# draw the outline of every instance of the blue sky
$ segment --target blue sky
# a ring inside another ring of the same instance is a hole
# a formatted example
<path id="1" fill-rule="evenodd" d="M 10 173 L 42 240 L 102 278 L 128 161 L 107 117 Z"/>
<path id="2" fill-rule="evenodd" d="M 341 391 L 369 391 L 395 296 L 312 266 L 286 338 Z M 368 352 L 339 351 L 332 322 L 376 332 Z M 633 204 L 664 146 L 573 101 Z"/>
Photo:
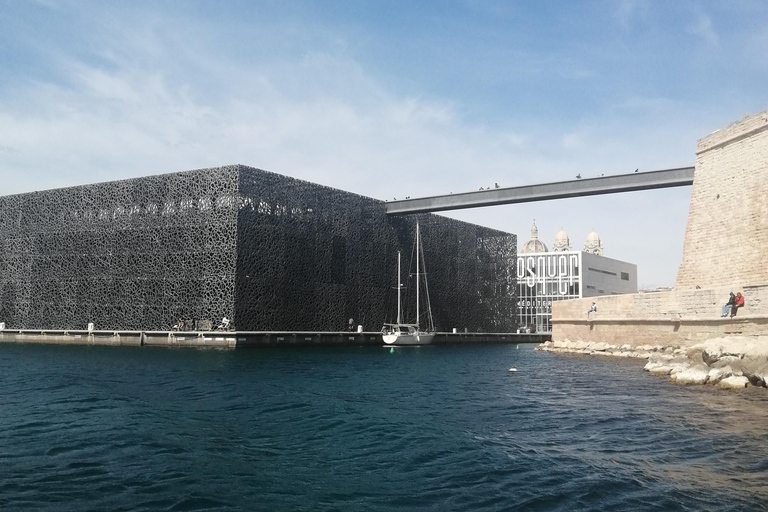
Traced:
<path id="1" fill-rule="evenodd" d="M 214 1 L 117 2 L 0 0 L 0 195 L 213 166 L 240 163 L 381 199 L 475 190 L 491 185 L 513 186 L 592 176 L 693 166 L 696 140 L 744 116 L 768 109 L 768 3 L 761 0 L 596 1 Z M 445 215 L 516 233 L 524 244 L 535 218 L 541 239 L 549 246 L 562 227 L 579 249 L 593 228 L 603 240 L 606 256 L 638 263 L 639 283 L 647 287 L 672 285 L 680 262 L 690 193 L 684 188 L 466 210 Z"/>

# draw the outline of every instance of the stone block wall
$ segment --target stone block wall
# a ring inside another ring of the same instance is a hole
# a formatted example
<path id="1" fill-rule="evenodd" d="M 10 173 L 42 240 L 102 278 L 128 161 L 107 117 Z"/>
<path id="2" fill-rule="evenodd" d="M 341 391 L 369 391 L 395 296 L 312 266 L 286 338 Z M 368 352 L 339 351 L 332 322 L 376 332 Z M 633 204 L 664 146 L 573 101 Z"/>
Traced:
<path id="1" fill-rule="evenodd" d="M 552 338 L 553 342 L 582 341 L 634 346 L 686 346 L 712 339 L 730 336 L 759 336 L 768 334 L 768 266 L 764 255 L 768 244 L 768 200 L 765 195 L 768 184 L 768 111 L 745 118 L 698 141 L 697 158 L 682 261 L 674 291 L 591 298 L 558 302 L 552 305 Z M 734 318 L 721 318 L 721 311 L 731 291 L 744 293 L 746 303 Z M 593 300 L 597 303 L 597 312 L 586 316 Z"/>
<path id="2" fill-rule="evenodd" d="M 684 346 L 714 338 L 731 335 L 760 335 L 768 331 L 768 285 L 733 288 L 687 289 L 653 293 L 643 293 L 553 302 L 553 341 L 585 341 L 609 343 L 615 345 L 629 344 L 634 347 L 644 345 L 668 345 Z M 745 298 L 745 305 L 734 318 L 720 318 L 721 309 L 727 300 L 730 291 L 741 291 Z M 586 315 L 593 301 L 597 303 L 597 312 Z"/>
<path id="3" fill-rule="evenodd" d="M 730 292 L 741 292 L 745 297 L 745 306 L 738 310 L 737 316 L 760 315 L 768 315 L 768 284 L 759 286 L 746 286 L 742 288 L 715 288 L 687 290 L 674 290 L 665 292 L 642 293 L 577 299 L 552 303 L 553 313 L 560 319 L 586 319 L 591 303 L 596 301 L 598 308 L 597 314 L 590 315 L 591 318 L 661 319 L 675 318 L 692 319 L 716 319 L 720 317 L 722 305 L 727 301 Z"/>
<path id="4" fill-rule="evenodd" d="M 764 189 L 768 181 L 768 111 L 747 117 L 698 141 L 695 173 L 682 261 L 677 278 L 676 289 L 703 287 L 736 287 L 740 285 L 768 283 L 768 267 L 765 263 L 765 252 L 768 245 L 768 202 Z"/>

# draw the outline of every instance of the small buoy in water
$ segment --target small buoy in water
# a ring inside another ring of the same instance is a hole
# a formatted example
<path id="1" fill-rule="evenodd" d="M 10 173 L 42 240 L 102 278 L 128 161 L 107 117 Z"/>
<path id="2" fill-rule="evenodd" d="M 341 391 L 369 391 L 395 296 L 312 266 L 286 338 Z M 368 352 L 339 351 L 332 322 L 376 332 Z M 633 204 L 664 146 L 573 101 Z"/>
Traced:
<path id="1" fill-rule="evenodd" d="M 517 368 L 513 366 L 509 370 L 509 372 L 517 372 Z"/>

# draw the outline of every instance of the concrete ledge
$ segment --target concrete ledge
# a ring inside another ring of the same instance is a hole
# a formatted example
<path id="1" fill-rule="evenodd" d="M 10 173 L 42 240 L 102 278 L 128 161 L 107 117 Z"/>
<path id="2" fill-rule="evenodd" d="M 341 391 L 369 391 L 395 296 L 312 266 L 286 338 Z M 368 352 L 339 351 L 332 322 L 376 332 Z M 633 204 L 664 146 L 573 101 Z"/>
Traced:
<path id="1" fill-rule="evenodd" d="M 554 318 L 550 321 L 554 324 L 562 323 L 565 324 L 588 324 L 592 323 L 597 324 L 601 323 L 606 324 L 613 323 L 636 324 L 695 324 L 705 323 L 720 324 L 725 324 L 743 322 L 747 322 L 768 323 L 768 315 L 738 315 L 734 317 L 717 317 L 713 318 L 699 317 L 684 317 L 680 316 L 676 317 L 669 316 L 653 317 L 597 317 L 588 319 L 582 318 Z"/>
<path id="2" fill-rule="evenodd" d="M 0 342 L 29 343 L 84 345 L 131 346 L 141 346 L 143 337 L 141 331 L 97 331 L 75 330 L 71 331 L 65 330 L 6 330 L 0 331 Z"/>
<path id="3" fill-rule="evenodd" d="M 181 332 L 175 331 L 79 331 L 59 330 L 7 329 L 0 332 L 0 343 L 40 343 L 82 345 L 141 346 L 167 347 L 236 348 L 282 346 L 354 346 L 369 345 L 376 346 L 384 344 L 380 332 L 312 332 L 198 331 Z M 486 343 L 541 343 L 550 339 L 550 334 L 484 333 L 437 333 L 433 341 L 435 345 L 447 344 Z"/>
<path id="4" fill-rule="evenodd" d="M 686 346 L 710 339 L 734 335 L 751 337 L 768 335 L 768 317 L 760 314 L 733 318 L 706 318 L 702 319 L 682 318 L 678 320 L 668 318 L 623 318 L 617 317 L 597 319 L 559 319 L 553 323 L 553 341 L 583 341 L 607 343 L 617 345 L 628 344 L 633 347 L 645 345 Z"/>

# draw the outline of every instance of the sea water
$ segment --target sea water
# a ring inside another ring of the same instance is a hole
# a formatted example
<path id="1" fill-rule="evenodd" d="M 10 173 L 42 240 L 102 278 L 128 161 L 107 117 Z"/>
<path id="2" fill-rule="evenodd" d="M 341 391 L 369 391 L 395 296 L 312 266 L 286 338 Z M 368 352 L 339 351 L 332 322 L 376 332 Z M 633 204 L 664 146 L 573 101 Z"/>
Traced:
<path id="1" fill-rule="evenodd" d="M 234 350 L 53 346 L 0 344 L 0 508 L 4 510 L 184 511 L 199 510 L 475 510 L 765 510 L 768 506 L 768 391 L 760 389 L 732 392 L 706 386 L 679 387 L 642 371 L 643 361 L 547 354 L 526 345 L 472 345 L 406 347 L 282 348 Z"/>

